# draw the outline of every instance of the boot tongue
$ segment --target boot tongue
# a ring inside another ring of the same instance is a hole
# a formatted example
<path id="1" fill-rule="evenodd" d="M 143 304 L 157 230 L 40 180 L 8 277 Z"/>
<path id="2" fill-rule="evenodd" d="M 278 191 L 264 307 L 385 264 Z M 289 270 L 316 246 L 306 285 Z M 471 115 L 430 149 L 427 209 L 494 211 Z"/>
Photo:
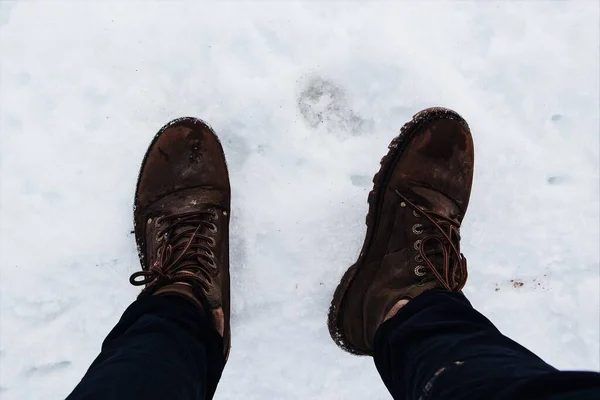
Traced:
<path id="1" fill-rule="evenodd" d="M 418 198 L 415 199 L 416 203 L 424 206 L 426 210 L 434 212 L 450 218 L 458 218 L 461 214 L 460 210 L 455 202 L 440 192 L 436 190 L 420 186 L 413 186 L 411 189 L 412 193 Z"/>
<path id="2" fill-rule="evenodd" d="M 174 227 L 169 234 L 172 237 L 181 236 L 171 244 L 177 248 L 172 258 L 183 257 L 182 261 L 185 260 L 190 261 L 190 257 L 195 258 L 193 255 L 199 251 L 208 255 L 208 251 L 204 249 L 209 245 L 204 237 L 211 235 L 208 227 L 200 221 L 207 221 L 209 217 L 206 212 L 199 212 L 198 214 L 181 221 L 174 223 Z M 175 220 L 179 219 L 175 215 Z M 187 251 L 184 250 L 188 247 Z"/>

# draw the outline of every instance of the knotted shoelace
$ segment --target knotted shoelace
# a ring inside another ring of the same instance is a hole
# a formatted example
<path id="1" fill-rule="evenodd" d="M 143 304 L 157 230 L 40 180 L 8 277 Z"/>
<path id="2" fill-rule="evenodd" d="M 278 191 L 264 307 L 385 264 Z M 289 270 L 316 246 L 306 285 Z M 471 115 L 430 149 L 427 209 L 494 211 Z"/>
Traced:
<path id="1" fill-rule="evenodd" d="M 146 290 L 157 285 L 162 286 L 174 282 L 197 282 L 204 290 L 209 288 L 212 278 L 212 271 L 216 269 L 214 249 L 216 242 L 213 235 L 217 233 L 217 226 L 210 220 L 216 216 L 214 211 L 196 211 L 185 213 L 168 215 L 159 217 L 155 223 L 159 229 L 156 235 L 155 240 L 164 242 L 158 247 L 156 260 L 149 269 L 133 273 L 130 278 L 130 283 L 135 286 L 147 285 Z"/>

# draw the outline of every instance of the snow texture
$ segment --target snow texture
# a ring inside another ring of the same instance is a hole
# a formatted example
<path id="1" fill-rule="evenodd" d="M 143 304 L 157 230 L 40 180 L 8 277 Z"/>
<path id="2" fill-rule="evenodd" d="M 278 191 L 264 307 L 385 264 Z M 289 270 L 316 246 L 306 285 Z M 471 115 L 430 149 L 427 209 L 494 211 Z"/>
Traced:
<path id="1" fill-rule="evenodd" d="M 462 248 L 469 261 L 470 278 L 464 293 L 504 332 L 559 369 L 600 369 L 599 194 L 599 8 L 597 1 L 467 2 L 231 2 L 205 3 L 109 1 L 1 2 L 0 7 L 0 127 L 1 131 L 0 264 L 1 271 L 0 392 L 1 399 L 63 399 L 78 382 L 98 352 L 103 339 L 138 293 L 127 277 L 139 268 L 132 231 L 132 200 L 139 163 L 154 133 L 170 119 L 187 115 L 207 119 L 222 139 L 230 168 L 233 191 L 231 264 L 233 348 L 216 397 L 222 399 L 390 399 L 370 358 L 351 356 L 338 349 L 328 335 L 326 315 L 333 291 L 346 268 L 355 260 L 363 239 L 370 181 L 388 144 L 403 123 L 420 109 L 437 104 L 455 109 L 470 122 L 476 146 L 476 170 L 470 209 L 464 223 Z"/>

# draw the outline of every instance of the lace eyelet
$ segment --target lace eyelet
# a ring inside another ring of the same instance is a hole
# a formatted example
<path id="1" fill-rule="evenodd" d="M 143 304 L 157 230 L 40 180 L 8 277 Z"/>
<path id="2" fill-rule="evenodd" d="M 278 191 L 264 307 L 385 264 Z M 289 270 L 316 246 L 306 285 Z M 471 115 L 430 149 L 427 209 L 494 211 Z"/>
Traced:
<path id="1" fill-rule="evenodd" d="M 164 217 L 160 216 L 156 218 L 154 222 L 155 222 L 155 227 L 160 227 L 162 224 L 163 218 Z"/>
<path id="2" fill-rule="evenodd" d="M 423 227 L 423 225 L 421 224 L 414 224 L 412 227 L 412 232 L 415 234 L 419 235 L 423 233 L 423 229 L 418 229 Z"/>
<path id="3" fill-rule="evenodd" d="M 415 250 L 419 251 L 418 250 L 420 249 L 422 240 L 418 239 L 420 240 L 415 241 L 413 246 Z"/>
<path id="4" fill-rule="evenodd" d="M 211 223 L 209 229 L 210 232 L 213 233 L 217 233 L 217 226 L 213 223 Z"/>
<path id="5" fill-rule="evenodd" d="M 211 258 L 208 262 L 209 266 L 212 268 L 216 268 L 217 266 L 214 260 L 214 259 Z"/>
<path id="6" fill-rule="evenodd" d="M 155 237 L 155 241 L 160 242 L 164 239 L 166 235 L 163 233 L 158 232 Z"/>
<path id="7" fill-rule="evenodd" d="M 424 261 L 423 257 L 419 254 L 417 254 L 414 258 L 415 262 L 420 263 Z"/>
<path id="8" fill-rule="evenodd" d="M 420 265 L 418 265 L 414 270 L 415 275 L 421 277 L 426 275 L 426 270 L 424 266 Z"/>
<path id="9" fill-rule="evenodd" d="M 210 247 L 215 248 L 216 246 L 216 240 L 214 238 L 210 237 L 208 239 L 209 245 Z"/>
<path id="10" fill-rule="evenodd" d="M 416 218 L 420 218 L 422 216 L 414 210 L 413 209 L 413 214 Z"/>

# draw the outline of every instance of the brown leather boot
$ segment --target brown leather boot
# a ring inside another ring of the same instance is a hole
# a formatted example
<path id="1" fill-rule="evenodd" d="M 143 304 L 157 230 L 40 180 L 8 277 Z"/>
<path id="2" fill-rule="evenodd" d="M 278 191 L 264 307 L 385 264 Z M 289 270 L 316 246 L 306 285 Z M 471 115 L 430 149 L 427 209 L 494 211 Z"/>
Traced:
<path id="1" fill-rule="evenodd" d="M 213 325 L 224 338 L 224 355 L 228 356 L 230 344 L 229 229 L 230 199 L 230 185 L 226 163 L 222 147 L 215 133 L 203 121 L 192 118 L 180 118 L 169 123 L 160 130 L 150 145 L 141 167 L 134 202 L 134 226 L 139 255 L 143 270 L 132 275 L 130 281 L 133 285 L 145 287 L 140 295 L 175 294 L 187 298 L 211 319 Z"/>
<path id="2" fill-rule="evenodd" d="M 456 112 L 442 108 L 429 108 L 418 113 L 401 130 L 400 135 L 391 142 L 388 154 L 381 160 L 381 168 L 374 178 L 374 187 L 369 196 L 369 208 L 366 238 L 357 262 L 347 270 L 335 292 L 329 313 L 328 323 L 331 336 L 340 347 L 349 352 L 361 355 L 372 355 L 375 332 L 395 304 L 402 299 L 411 299 L 428 289 L 437 288 L 459 292 L 467 282 L 466 260 L 460 252 L 459 228 L 467 208 L 472 182 L 474 156 L 472 137 L 467 124 Z"/>

